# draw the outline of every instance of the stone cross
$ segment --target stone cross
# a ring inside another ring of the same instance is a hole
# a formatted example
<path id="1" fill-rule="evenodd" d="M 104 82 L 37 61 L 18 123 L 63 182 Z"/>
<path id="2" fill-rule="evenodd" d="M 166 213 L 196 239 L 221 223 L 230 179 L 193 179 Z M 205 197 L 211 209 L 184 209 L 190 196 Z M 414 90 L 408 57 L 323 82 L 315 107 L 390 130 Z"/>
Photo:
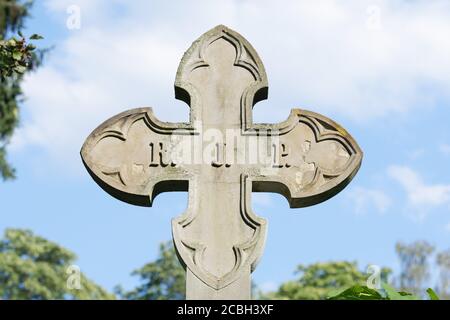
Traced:
<path id="1" fill-rule="evenodd" d="M 151 108 L 133 109 L 117 115 L 100 125 L 87 139 L 81 150 L 82 160 L 93 179 L 107 192 L 114 197 L 134 205 L 151 206 L 154 199 L 159 193 L 173 191 L 188 191 L 188 206 L 184 214 L 172 220 L 172 233 L 177 254 L 186 271 L 186 299 L 250 299 L 251 285 L 250 276 L 262 254 L 268 223 L 251 210 L 251 192 L 276 192 L 287 198 L 291 208 L 306 207 L 325 201 L 339 192 L 349 183 L 359 169 L 362 159 L 362 152 L 353 138 L 340 126 L 326 117 L 309 111 L 294 108 L 286 121 L 276 124 L 255 124 L 252 120 L 252 109 L 257 102 L 267 98 L 268 82 L 264 67 L 257 53 L 246 39 L 236 32 L 220 25 L 201 36 L 185 53 L 178 68 L 175 83 L 175 97 L 190 106 L 190 121 L 186 123 L 173 123 L 161 122 L 154 116 Z"/>

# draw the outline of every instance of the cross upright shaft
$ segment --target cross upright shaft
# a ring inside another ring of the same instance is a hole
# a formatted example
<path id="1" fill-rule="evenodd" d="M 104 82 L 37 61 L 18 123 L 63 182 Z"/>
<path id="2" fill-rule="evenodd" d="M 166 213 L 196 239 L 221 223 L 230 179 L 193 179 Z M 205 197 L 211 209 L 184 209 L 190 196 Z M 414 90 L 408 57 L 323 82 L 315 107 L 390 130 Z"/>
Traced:
<path id="1" fill-rule="evenodd" d="M 251 115 L 253 106 L 259 101 L 267 98 L 267 79 L 263 65 L 257 53 L 242 36 L 224 26 L 218 26 L 200 37 L 185 54 L 180 64 L 175 82 L 176 98 L 185 101 L 191 108 L 189 123 L 164 123 L 155 118 L 150 108 L 134 109 L 115 116 L 98 127 L 87 139 L 81 151 L 83 161 L 94 180 L 106 191 L 118 199 L 137 205 L 150 206 L 158 193 L 170 191 L 189 191 L 189 201 L 186 213 L 172 221 L 173 238 L 178 255 L 187 272 L 187 299 L 250 299 L 250 275 L 262 254 L 266 233 L 266 221 L 252 213 L 250 200 L 251 192 L 276 192 L 285 196 L 292 207 L 304 207 L 324 201 L 342 190 L 358 171 L 362 158 L 362 152 L 351 136 L 341 127 L 326 117 L 295 108 L 287 120 L 278 124 L 253 124 Z"/>

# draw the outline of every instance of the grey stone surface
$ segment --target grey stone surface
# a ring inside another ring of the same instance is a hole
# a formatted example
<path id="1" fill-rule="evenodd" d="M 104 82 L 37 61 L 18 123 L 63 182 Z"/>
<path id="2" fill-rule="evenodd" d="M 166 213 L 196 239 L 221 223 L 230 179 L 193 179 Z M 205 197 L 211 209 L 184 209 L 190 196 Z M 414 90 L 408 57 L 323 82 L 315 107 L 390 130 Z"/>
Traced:
<path id="1" fill-rule="evenodd" d="M 97 128 L 87 139 L 81 151 L 83 162 L 94 180 L 107 192 L 118 199 L 136 205 L 151 206 L 154 198 L 161 192 L 189 191 L 188 208 L 182 216 L 172 219 L 173 240 L 180 260 L 187 270 L 187 299 L 250 299 L 250 276 L 262 254 L 268 224 L 251 210 L 251 192 L 275 192 L 284 195 L 292 208 L 305 207 L 325 201 L 336 194 L 348 184 L 359 169 L 362 159 L 362 152 L 352 137 L 340 126 L 324 116 L 305 110 L 293 109 L 287 120 L 277 124 L 254 124 L 252 120 L 252 108 L 259 101 L 267 98 L 268 84 L 264 67 L 257 53 L 242 36 L 224 26 L 217 26 L 196 40 L 182 58 L 176 77 L 175 86 L 176 98 L 185 101 L 190 107 L 190 123 L 168 123 L 157 120 L 149 108 L 129 110 L 108 120 Z"/>

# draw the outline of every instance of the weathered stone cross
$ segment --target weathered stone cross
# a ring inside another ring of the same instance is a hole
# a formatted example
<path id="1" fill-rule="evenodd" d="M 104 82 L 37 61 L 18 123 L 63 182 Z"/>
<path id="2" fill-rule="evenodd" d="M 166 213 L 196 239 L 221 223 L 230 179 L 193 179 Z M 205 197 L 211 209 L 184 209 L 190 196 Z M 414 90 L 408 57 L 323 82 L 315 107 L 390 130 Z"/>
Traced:
<path id="1" fill-rule="evenodd" d="M 183 56 L 176 76 L 175 87 L 176 98 L 190 105 L 190 123 L 168 123 L 157 120 L 149 108 L 134 109 L 115 116 L 98 127 L 87 139 L 81 151 L 83 162 L 94 180 L 107 192 L 118 199 L 136 205 L 151 206 L 154 198 L 161 192 L 189 191 L 188 208 L 182 216 L 173 219 L 172 225 L 173 237 L 178 256 L 187 273 L 187 299 L 250 299 L 251 283 L 250 276 L 262 254 L 267 228 L 267 222 L 253 213 L 250 200 L 251 192 L 275 192 L 284 195 L 292 208 L 305 207 L 325 201 L 339 192 L 349 183 L 360 167 L 363 153 L 351 136 L 340 126 L 326 117 L 304 110 L 294 109 L 287 120 L 278 124 L 253 124 L 252 109 L 257 102 L 267 98 L 268 83 L 264 67 L 257 53 L 242 36 L 224 26 L 217 26 L 200 37 Z"/>

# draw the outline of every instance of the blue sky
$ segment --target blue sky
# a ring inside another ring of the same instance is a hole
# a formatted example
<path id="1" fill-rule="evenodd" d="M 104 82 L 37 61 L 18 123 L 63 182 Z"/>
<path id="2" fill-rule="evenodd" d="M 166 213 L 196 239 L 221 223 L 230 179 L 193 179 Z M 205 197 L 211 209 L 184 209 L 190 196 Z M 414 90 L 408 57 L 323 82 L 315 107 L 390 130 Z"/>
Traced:
<path id="1" fill-rule="evenodd" d="M 84 140 L 97 125 L 118 112 L 141 106 L 152 106 L 159 119 L 166 121 L 186 121 L 189 109 L 183 103 L 174 100 L 173 83 L 177 66 L 182 54 L 198 36 L 218 24 L 225 24 L 244 35 L 261 55 L 269 78 L 269 99 L 254 106 L 254 121 L 275 122 L 285 120 L 291 108 L 298 107 L 322 113 L 344 126 L 358 142 L 365 154 L 360 172 L 346 189 L 325 203 L 305 209 L 290 209 L 285 199 L 276 194 L 254 194 L 253 207 L 257 214 L 270 220 L 265 254 L 254 274 L 255 281 L 266 290 L 292 277 L 296 264 L 343 259 L 359 261 L 361 268 L 370 263 L 399 269 L 394 250 L 396 241 L 428 240 L 440 250 L 450 248 L 450 39 L 450 3 L 446 1 L 284 1 L 283 5 L 269 1 L 175 1 L 37 0 L 27 31 L 44 35 L 43 46 L 55 46 L 41 69 L 27 78 L 23 88 L 27 97 L 21 112 L 22 122 L 10 145 L 10 160 L 18 170 L 17 181 L 0 184 L 0 232 L 9 227 L 28 228 L 73 250 L 79 257 L 77 263 L 88 276 L 108 289 L 118 284 L 130 289 L 136 282 L 130 272 L 156 257 L 159 242 L 171 239 L 170 220 L 184 211 L 188 200 L 185 193 L 160 194 L 152 208 L 134 207 L 111 198 L 92 181 L 81 163 L 79 151 Z M 69 5 L 77 5 L 81 14 L 80 29 L 67 28 Z"/>

